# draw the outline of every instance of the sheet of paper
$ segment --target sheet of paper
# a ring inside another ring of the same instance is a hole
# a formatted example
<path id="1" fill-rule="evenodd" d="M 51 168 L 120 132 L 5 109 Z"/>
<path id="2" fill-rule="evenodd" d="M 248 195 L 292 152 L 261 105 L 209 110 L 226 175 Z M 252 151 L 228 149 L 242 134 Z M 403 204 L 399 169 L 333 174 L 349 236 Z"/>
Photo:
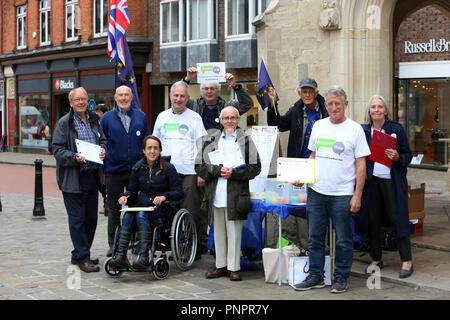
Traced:
<path id="1" fill-rule="evenodd" d="M 278 135 L 278 128 L 275 126 L 252 126 L 251 137 L 256 146 L 257 150 L 261 160 L 261 171 L 259 175 L 254 179 L 250 180 L 249 184 L 250 192 L 264 192 L 265 184 L 270 168 L 272 158 Z"/>
<path id="2" fill-rule="evenodd" d="M 222 165 L 227 167 L 236 168 L 240 167 L 245 165 L 245 160 L 242 155 L 239 145 L 237 143 L 233 145 L 234 150 L 216 150 L 209 153 L 208 154 L 211 164 L 216 165 Z"/>
<path id="3" fill-rule="evenodd" d="M 102 148 L 98 145 L 83 141 L 84 140 L 75 139 L 75 143 L 77 148 L 77 152 L 82 155 L 85 156 L 86 160 L 100 164 L 103 164 L 103 162 L 100 158 L 100 148 Z"/>
<path id="4" fill-rule="evenodd" d="M 125 207 L 120 210 L 122 212 L 137 212 L 142 211 L 147 212 L 151 212 L 155 211 L 156 207 L 157 206 L 153 206 L 151 207 Z"/>
<path id="5" fill-rule="evenodd" d="M 279 157 L 277 160 L 277 181 L 282 182 L 286 182 L 293 183 L 294 181 L 298 181 L 304 183 L 315 184 L 315 159 L 289 158 Z"/>
<path id="6" fill-rule="evenodd" d="M 226 82 L 225 77 L 225 62 L 211 62 L 209 63 L 197 63 L 196 68 L 197 66 L 197 83 L 215 83 Z"/>

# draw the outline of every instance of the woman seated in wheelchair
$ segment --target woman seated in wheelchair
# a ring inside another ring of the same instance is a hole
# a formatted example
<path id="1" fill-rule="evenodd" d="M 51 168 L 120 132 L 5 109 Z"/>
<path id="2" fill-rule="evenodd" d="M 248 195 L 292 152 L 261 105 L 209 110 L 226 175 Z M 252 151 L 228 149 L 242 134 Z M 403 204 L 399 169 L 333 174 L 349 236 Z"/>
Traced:
<path id="1" fill-rule="evenodd" d="M 149 252 L 152 242 L 152 230 L 156 221 L 161 221 L 165 215 L 164 208 L 160 205 L 165 201 L 177 201 L 182 199 L 183 195 L 182 187 L 180 178 L 174 166 L 161 157 L 162 146 L 161 142 L 157 137 L 151 136 L 146 136 L 143 141 L 143 152 L 145 156 L 133 167 L 128 186 L 127 191 L 120 196 L 118 202 L 123 205 L 142 207 L 149 207 L 156 206 L 155 211 L 126 212 L 123 217 L 117 247 L 110 263 L 110 266 L 116 269 L 128 267 L 127 252 L 133 229 L 133 223 L 137 224 L 137 237 L 138 243 L 137 247 L 138 257 L 131 267 L 134 269 L 147 269 L 150 265 L 149 256 Z"/>

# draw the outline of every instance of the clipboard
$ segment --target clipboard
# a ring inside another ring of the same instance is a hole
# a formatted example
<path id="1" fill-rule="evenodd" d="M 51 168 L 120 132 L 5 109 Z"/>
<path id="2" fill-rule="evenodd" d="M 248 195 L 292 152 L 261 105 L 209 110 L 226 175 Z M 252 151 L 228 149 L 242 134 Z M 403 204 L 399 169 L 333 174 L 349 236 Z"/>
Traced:
<path id="1" fill-rule="evenodd" d="M 382 164 L 390 168 L 392 167 L 392 160 L 388 158 L 384 151 L 387 149 L 395 149 L 397 139 L 388 134 L 383 133 L 377 130 L 373 130 L 372 143 L 371 141 L 370 150 L 371 154 L 369 156 L 369 160 Z"/>
<path id="2" fill-rule="evenodd" d="M 277 160 L 277 182 L 285 182 L 292 183 L 296 181 L 302 183 L 315 184 L 315 159 L 299 158 L 291 158 L 279 157 Z"/>

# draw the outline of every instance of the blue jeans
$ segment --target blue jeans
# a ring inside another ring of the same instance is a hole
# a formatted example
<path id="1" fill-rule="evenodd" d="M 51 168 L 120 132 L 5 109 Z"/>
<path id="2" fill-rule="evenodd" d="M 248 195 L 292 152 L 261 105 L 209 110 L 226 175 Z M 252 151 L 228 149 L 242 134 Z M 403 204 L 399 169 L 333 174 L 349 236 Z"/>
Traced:
<path id="1" fill-rule="evenodd" d="M 127 226 L 125 227 L 131 228 L 133 224 L 134 220 L 136 220 L 136 223 L 138 227 L 143 227 L 150 228 L 154 221 L 160 218 L 164 219 L 165 216 L 163 211 L 161 208 L 157 208 L 155 211 L 151 212 L 146 212 L 142 211 L 136 212 L 126 212 L 122 220 L 122 226 Z"/>
<path id="2" fill-rule="evenodd" d="M 339 277 L 348 278 L 349 277 L 353 259 L 353 237 L 351 225 L 350 202 L 352 195 L 344 196 L 331 196 L 322 194 L 315 191 L 311 188 L 307 189 L 307 206 L 306 210 L 307 216 L 309 236 L 308 246 L 310 266 L 310 274 L 324 278 L 325 252 L 325 240 L 327 227 L 329 224 L 329 217 L 331 217 L 333 226 L 336 233 L 335 266 L 334 276 Z"/>

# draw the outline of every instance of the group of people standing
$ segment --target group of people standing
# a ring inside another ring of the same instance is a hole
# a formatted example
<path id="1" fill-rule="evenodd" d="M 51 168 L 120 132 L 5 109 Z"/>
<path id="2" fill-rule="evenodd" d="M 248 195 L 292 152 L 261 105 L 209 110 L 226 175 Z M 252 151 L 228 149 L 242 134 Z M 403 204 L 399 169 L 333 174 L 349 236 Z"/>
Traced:
<path id="1" fill-rule="evenodd" d="M 87 110 L 88 94 L 82 87 L 74 89 L 69 93 L 70 112 L 57 121 L 53 135 L 52 150 L 57 162 L 57 182 L 62 192 L 69 220 L 70 234 L 74 247 L 70 261 L 86 273 L 99 271 L 98 260 L 89 256 L 97 224 L 98 192 L 103 173 L 106 177 L 108 217 L 108 249 L 107 256 L 111 256 L 115 232 L 120 223 L 120 210 L 122 205 L 159 206 L 166 201 L 179 201 L 194 217 L 198 234 L 197 259 L 206 252 L 207 226 L 214 222 L 215 267 L 204 275 L 209 279 L 227 276 L 233 281 L 240 280 L 240 252 L 242 227 L 251 209 L 249 182 L 261 172 L 261 163 L 257 150 L 251 138 L 238 126 L 241 116 L 253 106 L 253 100 L 230 72 L 225 75 L 226 81 L 236 93 L 237 100 L 226 101 L 219 96 L 219 84 L 201 84 L 201 98 L 190 99 L 189 83 L 196 79 L 197 69 L 191 66 L 184 78 L 171 86 L 170 93 L 171 108 L 160 113 L 155 122 L 151 136 L 147 117 L 141 110 L 131 108 L 132 92 L 127 86 L 117 87 L 115 94 L 116 108 L 104 114 L 99 123 L 97 115 Z M 384 214 L 396 233 L 402 262 L 400 277 L 410 276 L 413 271 L 409 238 L 406 169 L 411 159 L 411 153 L 403 127 L 390 119 L 388 109 L 383 98 L 377 95 L 370 99 L 367 111 L 367 124 L 361 125 L 344 116 L 348 103 L 345 91 L 339 87 L 331 87 L 321 97 L 315 80 L 308 78 L 301 81 L 298 88 L 299 99 L 285 115 L 279 115 L 274 87 L 268 88 L 272 103 L 267 112 L 268 124 L 277 126 L 281 132 L 290 130 L 287 157 L 316 159 L 316 182 L 308 186 L 307 215 L 306 223 L 298 221 L 298 233 L 305 235 L 310 259 L 310 274 L 306 280 L 296 286 L 296 291 L 324 287 L 325 235 L 330 216 L 337 236 L 334 279 L 331 292 L 345 292 L 353 258 L 353 235 L 351 225 L 351 213 L 355 218 L 358 231 L 368 236 L 371 265 L 383 267 L 379 237 Z M 152 265 L 148 255 L 153 222 L 164 217 L 164 210 L 160 209 L 150 217 L 142 212 L 125 214 L 122 221 L 117 252 L 110 263 L 114 267 L 129 266 L 126 256 L 132 223 L 137 223 L 138 257 L 132 268 L 147 268 Z M 396 137 L 397 141 L 395 149 L 386 149 L 385 154 L 392 162 L 392 168 L 369 160 L 371 139 L 374 129 Z M 104 159 L 103 166 L 86 160 L 76 149 L 75 138 L 100 145 L 100 159 Z"/>

